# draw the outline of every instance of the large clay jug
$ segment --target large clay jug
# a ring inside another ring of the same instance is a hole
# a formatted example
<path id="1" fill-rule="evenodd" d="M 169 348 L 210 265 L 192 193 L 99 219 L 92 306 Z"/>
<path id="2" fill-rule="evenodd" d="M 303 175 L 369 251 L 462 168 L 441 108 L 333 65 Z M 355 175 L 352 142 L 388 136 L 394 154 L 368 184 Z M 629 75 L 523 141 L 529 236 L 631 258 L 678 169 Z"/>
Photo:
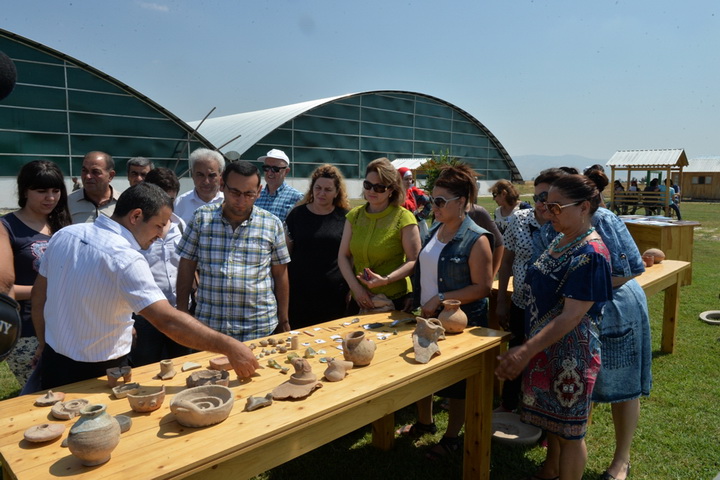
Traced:
<path id="1" fill-rule="evenodd" d="M 345 360 L 352 362 L 354 366 L 364 366 L 371 363 L 376 347 L 375 343 L 371 340 L 365 337 L 365 332 L 359 331 L 348 333 L 342 343 L 344 356 Z"/>
<path id="2" fill-rule="evenodd" d="M 461 302 L 457 300 L 453 300 L 449 299 L 442 302 L 444 307 L 442 311 L 438 316 L 439 319 L 446 333 L 462 333 L 468 323 L 467 316 L 461 308 L 460 309 Z"/>
<path id="3" fill-rule="evenodd" d="M 70 430 L 68 438 L 68 447 L 71 453 L 80 459 L 84 465 L 89 466 L 99 465 L 106 462 L 110 459 L 111 453 L 119 443 L 121 430 L 118 421 L 106 412 L 106 405 L 100 404 L 91 404 L 82 409 L 80 417 Z"/>

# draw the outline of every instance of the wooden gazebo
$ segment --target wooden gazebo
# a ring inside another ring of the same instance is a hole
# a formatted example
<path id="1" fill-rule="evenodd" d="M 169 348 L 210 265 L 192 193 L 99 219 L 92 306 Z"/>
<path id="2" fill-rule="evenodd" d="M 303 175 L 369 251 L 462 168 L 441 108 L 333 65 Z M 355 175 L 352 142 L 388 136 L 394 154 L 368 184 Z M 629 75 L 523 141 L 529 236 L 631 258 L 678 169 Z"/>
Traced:
<path id="1" fill-rule="evenodd" d="M 677 174 L 679 184 L 681 183 L 683 167 L 688 166 L 688 159 L 683 149 L 664 149 L 660 150 L 625 150 L 617 151 L 606 164 L 611 170 L 610 186 L 611 190 L 611 204 L 615 206 L 619 205 L 628 206 L 632 205 L 636 208 L 645 208 L 646 213 L 652 213 L 658 209 L 664 210 L 666 216 L 670 216 L 671 193 L 669 189 L 663 192 L 629 191 L 629 188 L 632 172 L 644 171 L 648 174 L 653 173 L 660 173 L 664 179 L 673 178 L 672 174 Z M 616 193 L 613 186 L 616 179 L 623 181 L 617 173 L 626 172 L 625 179 L 626 191 Z"/>

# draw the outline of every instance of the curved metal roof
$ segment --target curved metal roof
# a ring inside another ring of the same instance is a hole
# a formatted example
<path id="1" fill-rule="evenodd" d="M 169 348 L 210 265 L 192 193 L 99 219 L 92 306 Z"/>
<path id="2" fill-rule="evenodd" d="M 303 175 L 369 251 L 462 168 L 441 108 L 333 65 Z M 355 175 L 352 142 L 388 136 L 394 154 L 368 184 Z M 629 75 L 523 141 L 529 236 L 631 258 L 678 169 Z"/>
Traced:
<path id="1" fill-rule="evenodd" d="M 688 165 L 688 159 L 683 149 L 657 149 L 655 150 L 625 150 L 617 151 L 608 161 L 605 165 L 619 169 L 631 169 L 635 168 L 640 169 L 647 169 L 658 168 L 662 169 L 669 168 L 681 168 Z"/>
<path id="2" fill-rule="evenodd" d="M 377 94 L 403 94 L 424 97 L 445 105 L 459 112 L 464 116 L 487 136 L 506 162 L 512 173 L 512 181 L 522 181 L 522 176 L 506 150 L 497 138 L 479 121 L 466 111 L 448 102 L 433 96 L 415 92 L 394 90 L 377 90 L 347 94 L 262 110 L 231 115 L 200 121 L 192 121 L 187 124 L 199 131 L 223 152 L 236 151 L 242 154 L 267 135 L 277 128 L 296 117 L 318 107 L 338 100 L 362 95 Z"/>

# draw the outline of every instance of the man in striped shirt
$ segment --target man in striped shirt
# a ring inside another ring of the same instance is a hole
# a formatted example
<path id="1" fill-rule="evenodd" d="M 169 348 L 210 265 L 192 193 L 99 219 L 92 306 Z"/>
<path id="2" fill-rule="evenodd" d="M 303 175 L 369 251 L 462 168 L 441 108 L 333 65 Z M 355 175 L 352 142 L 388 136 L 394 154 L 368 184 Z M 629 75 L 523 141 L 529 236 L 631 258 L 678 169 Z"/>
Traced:
<path id="1" fill-rule="evenodd" d="M 223 203 L 203 206 L 198 209 L 189 223 L 177 248 L 181 258 L 178 270 L 177 291 L 178 309 L 188 311 L 188 299 L 196 270 L 199 274 L 196 315 L 201 322 L 218 331 L 243 341 L 254 339 L 272 334 L 274 330 L 289 331 L 288 308 L 289 285 L 287 268 L 290 258 L 285 240 L 282 222 L 274 215 L 254 205 L 260 191 L 260 175 L 257 167 L 245 161 L 228 163 L 222 176 L 224 197 Z"/>
<path id="2" fill-rule="evenodd" d="M 32 317 L 42 352 L 40 364 L 41 383 L 43 389 L 105 375 L 105 369 L 127 365 L 132 340 L 133 312 L 139 313 L 160 330 L 177 342 L 195 349 L 217 352 L 227 355 L 238 376 L 249 377 L 259 365 L 248 347 L 232 338 L 218 333 L 206 327 L 192 317 L 173 308 L 153 279 L 148 263 L 138 250 L 148 248 L 163 232 L 172 212 L 172 203 L 168 195 L 155 185 L 141 183 L 126 190 L 119 198 L 112 218 L 101 214 L 95 222 L 67 226 L 53 236 L 42 260 L 32 296 Z"/>

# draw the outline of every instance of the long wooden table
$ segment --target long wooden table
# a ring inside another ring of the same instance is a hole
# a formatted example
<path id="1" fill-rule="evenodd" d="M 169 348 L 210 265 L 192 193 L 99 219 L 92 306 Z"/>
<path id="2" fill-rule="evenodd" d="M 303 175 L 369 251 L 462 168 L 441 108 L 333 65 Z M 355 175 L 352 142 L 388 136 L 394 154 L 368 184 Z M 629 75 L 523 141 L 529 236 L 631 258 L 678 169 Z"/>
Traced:
<path id="1" fill-rule="evenodd" d="M 47 408 L 32 406 L 37 395 L 19 397 L 3 401 L 0 423 L 0 454 L 4 478 L 23 479 L 70 477 L 79 479 L 180 478 L 210 479 L 247 478 L 272 468 L 366 425 L 373 423 L 373 444 L 386 449 L 392 447 L 394 436 L 393 412 L 460 380 L 467 379 L 467 391 L 464 460 L 464 479 L 489 479 L 493 376 L 495 359 L 507 334 L 477 326 L 439 342 L 442 353 L 424 365 L 415 363 L 411 337 L 414 322 L 390 328 L 390 320 L 409 318 L 406 313 L 392 312 L 360 316 L 355 324 L 351 318 L 321 324 L 298 333 L 302 342 L 307 342 L 316 350 L 327 351 L 308 361 L 324 385 L 305 399 L 297 401 L 275 401 L 271 406 L 251 412 L 244 411 L 247 396 L 264 396 L 290 377 L 266 366 L 270 357 L 287 367 L 286 354 L 274 354 L 259 360 L 264 367 L 249 381 L 231 380 L 230 387 L 236 395 L 233 409 L 228 419 L 218 425 L 197 429 L 179 426 L 169 408 L 171 397 L 182 390 L 189 372 L 182 373 L 179 368 L 188 360 L 200 363 L 205 367 L 216 354 L 202 352 L 173 360 L 178 375 L 167 382 L 152 378 L 160 371 L 157 364 L 133 369 L 133 380 L 144 386 L 165 385 L 167 395 L 162 408 L 146 415 L 131 411 L 127 399 L 114 399 L 105 378 L 88 380 L 56 389 L 66 393 L 66 400 L 84 398 L 93 403 L 108 404 L 108 413 L 129 415 L 133 422 L 132 428 L 121 436 L 120 443 L 107 464 L 85 468 L 58 440 L 47 444 L 32 445 L 23 439 L 23 432 L 29 427 L 51 421 L 66 424 L 65 439 L 74 421 L 55 421 Z M 343 358 L 332 336 L 362 329 L 362 324 L 381 322 L 382 327 L 364 331 L 378 346 L 370 366 L 352 369 L 344 380 L 336 383 L 328 382 L 322 376 L 326 365 L 320 362 L 320 357 Z"/>
<path id="2" fill-rule="evenodd" d="M 690 262 L 674 260 L 665 260 L 661 263 L 647 268 L 645 272 L 636 279 L 645 292 L 646 296 L 650 297 L 662 291 L 665 291 L 661 345 L 661 351 L 667 353 L 673 353 L 676 335 L 677 320 L 679 315 L 680 287 L 685 274 L 691 267 Z M 490 300 L 490 326 L 495 325 L 497 321 L 494 317 L 494 305 L 497 298 L 498 281 L 496 280 L 493 285 Z M 512 277 L 509 283 L 506 299 L 510 303 L 512 288 Z"/>

